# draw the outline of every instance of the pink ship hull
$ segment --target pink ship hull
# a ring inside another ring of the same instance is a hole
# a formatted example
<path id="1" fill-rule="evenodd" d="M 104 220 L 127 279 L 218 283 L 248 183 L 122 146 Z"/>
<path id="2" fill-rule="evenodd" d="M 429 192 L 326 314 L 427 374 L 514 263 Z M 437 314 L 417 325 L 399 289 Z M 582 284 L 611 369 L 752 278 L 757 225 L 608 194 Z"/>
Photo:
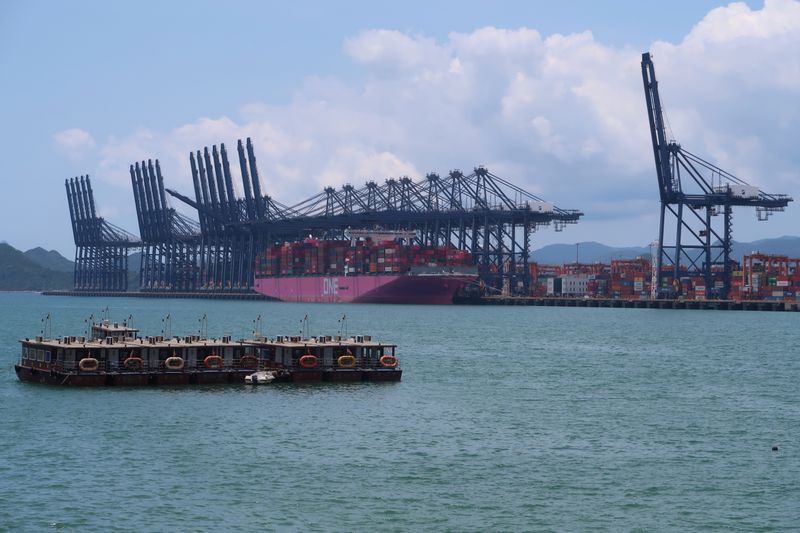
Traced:
<path id="1" fill-rule="evenodd" d="M 466 285 L 474 281 L 477 277 L 468 275 L 354 275 L 350 276 L 297 276 L 256 278 L 255 283 L 255 290 L 264 295 L 284 301 L 295 302 L 369 303 L 429 304 L 452 304 L 455 294 Z"/>

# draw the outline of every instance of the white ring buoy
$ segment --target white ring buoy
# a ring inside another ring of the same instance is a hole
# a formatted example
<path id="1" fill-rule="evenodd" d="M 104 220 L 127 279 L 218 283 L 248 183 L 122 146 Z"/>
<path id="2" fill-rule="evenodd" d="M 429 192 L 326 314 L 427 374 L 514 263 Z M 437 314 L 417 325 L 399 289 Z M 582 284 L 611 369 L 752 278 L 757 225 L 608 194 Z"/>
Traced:
<path id="1" fill-rule="evenodd" d="M 99 367 L 99 361 L 95 358 L 90 357 L 86 357 L 81 359 L 78 366 L 81 371 L 85 371 L 89 372 L 93 371 L 97 371 Z"/>
<path id="2" fill-rule="evenodd" d="M 169 370 L 182 370 L 184 367 L 184 360 L 180 357 L 176 356 L 172 356 L 167 358 L 164 362 L 165 367 Z"/>

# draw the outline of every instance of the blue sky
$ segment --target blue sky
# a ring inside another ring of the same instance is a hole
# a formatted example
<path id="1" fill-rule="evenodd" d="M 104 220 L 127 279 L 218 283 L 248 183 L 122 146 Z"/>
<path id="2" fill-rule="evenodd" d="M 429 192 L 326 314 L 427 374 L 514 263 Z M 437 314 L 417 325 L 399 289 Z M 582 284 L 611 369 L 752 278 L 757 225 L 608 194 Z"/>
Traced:
<path id="1" fill-rule="evenodd" d="M 752 175 L 765 190 L 795 194 L 800 159 L 796 153 L 798 85 L 798 42 L 792 1 L 752 2 L 711 12 L 727 3 L 702 1 L 664 2 L 339 2 L 231 2 L 0 2 L 0 71 L 3 81 L 0 140 L 4 149 L 3 195 L 0 200 L 0 239 L 22 249 L 39 246 L 73 255 L 63 179 L 88 172 L 92 176 L 97 202 L 112 222 L 138 234 L 125 166 L 142 157 L 161 158 L 168 184 L 189 193 L 188 151 L 212 142 L 233 145 L 240 135 L 253 135 L 267 191 L 288 205 L 320 190 L 322 185 L 436 171 L 481 164 L 565 208 L 579 208 L 588 214 L 583 223 L 560 234 L 540 232 L 534 245 L 595 240 L 611 244 L 645 245 L 655 234 L 656 193 L 637 68 L 640 52 L 655 48 L 657 69 L 676 136 L 695 152 Z M 750 224 L 751 213 L 737 217 L 737 241 L 793 233 L 798 219 L 791 210 L 766 224 Z M 566 83 L 572 83 L 576 101 L 551 95 Z M 557 75 L 541 66 L 565 61 Z M 541 59 L 538 67 L 525 57 L 527 51 Z M 456 87 L 444 75 L 460 76 Z"/>

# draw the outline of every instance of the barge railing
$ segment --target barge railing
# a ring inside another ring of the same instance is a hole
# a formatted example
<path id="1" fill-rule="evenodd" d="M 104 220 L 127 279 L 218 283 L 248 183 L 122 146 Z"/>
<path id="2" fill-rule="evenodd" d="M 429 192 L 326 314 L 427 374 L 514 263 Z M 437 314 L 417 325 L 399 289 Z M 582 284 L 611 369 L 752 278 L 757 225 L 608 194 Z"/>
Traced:
<path id="1" fill-rule="evenodd" d="M 221 368 L 207 368 L 200 359 L 191 366 L 187 361 L 181 370 L 173 370 L 165 368 L 164 361 L 159 361 L 158 365 L 151 365 L 146 359 L 142 359 L 142 368 L 131 369 L 124 366 L 124 360 L 120 362 L 98 359 L 98 366 L 97 370 L 79 370 L 80 359 L 76 361 L 60 361 L 54 362 L 36 361 L 20 357 L 19 364 L 24 365 L 44 371 L 51 371 L 71 373 L 84 373 L 88 374 L 101 372 L 112 373 L 146 373 L 164 371 L 214 372 L 248 370 L 255 372 L 261 370 L 306 370 L 297 363 L 290 365 L 281 365 L 267 359 L 259 358 L 256 368 L 242 366 L 240 358 L 229 362 L 225 362 Z M 330 365 L 320 364 L 311 370 L 339 371 L 362 370 L 375 370 L 389 368 L 381 365 L 380 361 L 366 358 L 356 358 L 355 367 L 341 367 L 335 363 Z"/>

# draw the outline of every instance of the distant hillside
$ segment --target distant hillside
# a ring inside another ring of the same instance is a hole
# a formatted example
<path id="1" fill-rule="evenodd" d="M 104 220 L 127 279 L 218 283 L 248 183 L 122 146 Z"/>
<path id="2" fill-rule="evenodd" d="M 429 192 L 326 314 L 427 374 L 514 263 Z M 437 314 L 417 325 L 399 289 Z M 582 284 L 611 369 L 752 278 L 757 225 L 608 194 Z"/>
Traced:
<path id="1" fill-rule="evenodd" d="M 0 290 L 33 290 L 66 289 L 72 288 L 74 275 L 70 272 L 59 272 L 43 267 L 32 260 L 20 251 L 3 242 L 0 246 Z"/>
<path id="2" fill-rule="evenodd" d="M 48 251 L 40 247 L 37 247 L 24 252 L 24 255 L 40 266 L 56 271 L 63 272 L 74 272 L 74 262 L 64 257 L 58 252 L 54 250 Z M 137 274 L 136 278 L 138 281 L 138 274 L 141 264 L 141 252 L 133 252 L 129 255 L 128 262 L 129 271 Z"/>
<path id="3" fill-rule="evenodd" d="M 74 263 L 60 254 L 60 253 L 54 250 L 48 251 L 40 247 L 36 247 L 25 252 L 23 254 L 37 264 L 48 269 L 60 272 L 74 272 Z"/>
<path id="4" fill-rule="evenodd" d="M 576 250 L 578 258 L 581 263 L 590 263 L 599 262 L 608 263 L 613 259 L 631 259 L 641 256 L 648 256 L 650 252 L 650 246 L 638 247 L 611 247 L 595 242 L 580 242 L 576 248 L 576 244 L 561 244 L 549 245 L 533 251 L 532 256 L 532 261 L 547 264 L 560 264 L 576 262 Z M 775 255 L 785 255 L 796 258 L 800 258 L 800 237 L 783 236 L 778 238 L 766 239 L 745 243 L 733 241 L 731 258 L 740 263 L 745 255 L 749 255 L 756 251 L 761 253 Z"/>
<path id="5" fill-rule="evenodd" d="M 0 245 L 0 291 L 33 291 L 59 289 L 71 289 L 73 285 L 74 262 L 64 257 L 57 251 L 47 251 L 40 247 L 34 248 L 23 253 L 3 241 Z M 128 276 L 129 290 L 138 290 L 139 286 L 140 253 L 136 252 L 130 255 Z"/>
<path id="6" fill-rule="evenodd" d="M 141 252 L 132 252 L 128 257 L 128 268 L 129 272 L 133 272 L 137 273 L 137 281 L 138 279 L 138 274 L 141 269 L 141 256 L 142 256 Z"/>
<path id="7" fill-rule="evenodd" d="M 139 284 L 139 273 L 137 267 L 137 271 L 133 271 L 129 269 L 128 274 L 128 291 L 138 291 L 140 287 Z"/>
<path id="8" fill-rule="evenodd" d="M 800 237 L 785 236 L 777 238 L 759 240 L 747 243 L 741 243 L 734 241 L 732 245 L 732 258 L 741 263 L 743 256 L 758 252 L 771 255 L 784 255 L 795 258 L 800 258 Z"/>
<path id="9" fill-rule="evenodd" d="M 592 263 L 599 262 L 608 263 L 613 259 L 632 259 L 644 255 L 650 255 L 650 247 L 612 247 L 595 242 L 582 242 L 577 244 L 559 244 L 549 245 L 533 251 L 531 260 L 539 263 L 550 264 L 557 264 L 572 263 L 576 261 L 576 255 L 580 263 Z"/>

